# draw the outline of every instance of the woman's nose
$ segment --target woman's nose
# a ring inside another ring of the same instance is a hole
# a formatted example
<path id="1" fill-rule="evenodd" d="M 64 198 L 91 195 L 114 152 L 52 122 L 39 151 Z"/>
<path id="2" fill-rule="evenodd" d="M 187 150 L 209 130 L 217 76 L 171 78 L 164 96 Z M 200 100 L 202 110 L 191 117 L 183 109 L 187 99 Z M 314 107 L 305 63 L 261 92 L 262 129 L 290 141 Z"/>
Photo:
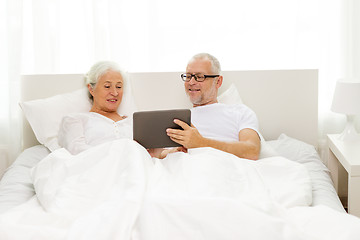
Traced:
<path id="1" fill-rule="evenodd" d="M 115 96 L 119 95 L 118 94 L 117 88 L 115 87 L 111 89 L 111 94 Z"/>

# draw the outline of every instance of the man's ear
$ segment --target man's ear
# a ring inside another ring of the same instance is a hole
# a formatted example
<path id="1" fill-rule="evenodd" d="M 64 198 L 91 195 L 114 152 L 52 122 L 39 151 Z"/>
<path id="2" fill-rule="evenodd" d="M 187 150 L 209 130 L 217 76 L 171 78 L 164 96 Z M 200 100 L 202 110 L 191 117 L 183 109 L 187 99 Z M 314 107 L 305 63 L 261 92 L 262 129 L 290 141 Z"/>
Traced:
<path id="1" fill-rule="evenodd" d="M 223 80 L 223 76 L 220 75 L 217 79 L 217 84 L 216 82 L 217 88 L 221 88 L 220 87 L 222 84 Z"/>

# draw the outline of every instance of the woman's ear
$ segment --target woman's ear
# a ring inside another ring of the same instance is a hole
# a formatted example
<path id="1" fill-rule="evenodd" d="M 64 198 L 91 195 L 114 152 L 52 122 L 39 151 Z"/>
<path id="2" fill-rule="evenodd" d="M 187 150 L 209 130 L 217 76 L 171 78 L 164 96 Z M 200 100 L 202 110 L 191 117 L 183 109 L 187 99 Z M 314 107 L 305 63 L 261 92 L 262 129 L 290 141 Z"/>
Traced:
<path id="1" fill-rule="evenodd" d="M 90 94 L 93 96 L 93 88 L 91 84 L 87 84 L 88 89 Z"/>

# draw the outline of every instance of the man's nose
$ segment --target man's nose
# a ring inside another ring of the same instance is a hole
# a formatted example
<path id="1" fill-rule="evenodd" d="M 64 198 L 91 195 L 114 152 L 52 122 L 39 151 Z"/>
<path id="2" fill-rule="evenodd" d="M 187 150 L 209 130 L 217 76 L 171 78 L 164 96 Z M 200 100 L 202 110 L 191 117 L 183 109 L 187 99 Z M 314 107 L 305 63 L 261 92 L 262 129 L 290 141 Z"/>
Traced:
<path id="1" fill-rule="evenodd" d="M 189 84 L 193 84 L 192 85 L 197 83 L 196 79 L 195 81 L 195 77 L 196 76 L 192 75 L 189 81 Z"/>

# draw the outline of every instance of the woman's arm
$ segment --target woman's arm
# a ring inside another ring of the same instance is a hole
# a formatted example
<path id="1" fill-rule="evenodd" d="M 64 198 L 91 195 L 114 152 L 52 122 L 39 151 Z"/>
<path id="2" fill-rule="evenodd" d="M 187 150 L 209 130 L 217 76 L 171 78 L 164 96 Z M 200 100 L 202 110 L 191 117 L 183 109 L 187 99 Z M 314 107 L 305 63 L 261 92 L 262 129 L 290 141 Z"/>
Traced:
<path id="1" fill-rule="evenodd" d="M 86 140 L 84 134 L 84 129 L 83 124 L 80 118 L 72 116 L 65 116 L 62 121 L 60 125 L 59 133 L 58 137 L 59 145 L 64 148 L 65 148 L 72 154 L 77 154 L 91 147 L 91 146 L 86 143 Z"/>

